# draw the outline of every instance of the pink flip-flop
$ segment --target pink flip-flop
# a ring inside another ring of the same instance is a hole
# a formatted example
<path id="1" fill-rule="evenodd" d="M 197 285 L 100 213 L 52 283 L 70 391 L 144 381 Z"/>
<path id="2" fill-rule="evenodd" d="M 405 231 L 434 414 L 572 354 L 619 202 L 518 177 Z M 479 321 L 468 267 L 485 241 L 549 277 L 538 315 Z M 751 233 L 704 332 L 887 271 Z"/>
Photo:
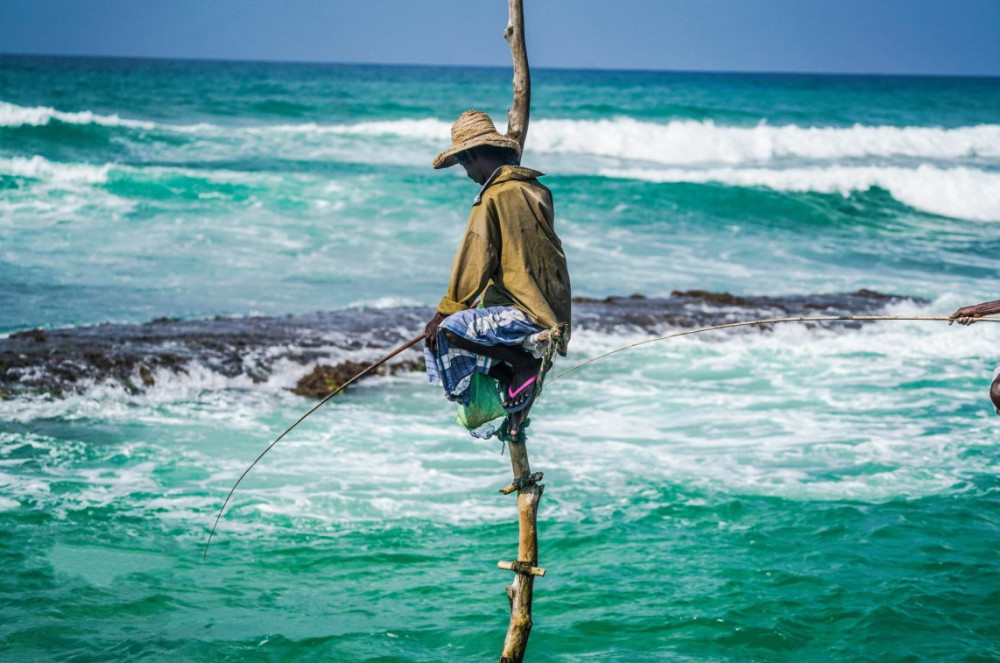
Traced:
<path id="1" fill-rule="evenodd" d="M 537 380 L 537 376 L 533 376 L 522 384 L 518 389 L 512 391 L 509 386 L 507 390 L 507 398 L 502 408 L 509 413 L 513 413 L 518 412 L 526 408 L 532 402 L 534 395 L 534 391 L 522 402 L 512 406 L 505 405 L 506 403 L 514 399 L 526 389 L 534 386 Z"/>

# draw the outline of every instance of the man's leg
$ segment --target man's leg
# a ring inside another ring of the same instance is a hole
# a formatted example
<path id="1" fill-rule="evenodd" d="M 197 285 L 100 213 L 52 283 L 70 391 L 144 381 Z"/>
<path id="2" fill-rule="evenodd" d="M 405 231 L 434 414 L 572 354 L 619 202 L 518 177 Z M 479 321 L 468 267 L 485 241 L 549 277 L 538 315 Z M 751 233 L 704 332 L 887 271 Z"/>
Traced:
<path id="1" fill-rule="evenodd" d="M 463 350 L 503 362 L 511 366 L 509 379 L 504 380 L 505 375 L 503 369 L 491 370 L 491 376 L 509 383 L 509 392 L 518 394 L 512 399 L 505 398 L 505 405 L 509 407 L 522 403 L 530 397 L 533 390 L 529 388 L 519 391 L 527 381 L 537 376 L 541 363 L 541 359 L 536 358 L 526 351 L 518 347 L 499 344 L 490 346 L 477 344 L 451 331 L 446 329 L 444 333 L 449 343 Z"/>

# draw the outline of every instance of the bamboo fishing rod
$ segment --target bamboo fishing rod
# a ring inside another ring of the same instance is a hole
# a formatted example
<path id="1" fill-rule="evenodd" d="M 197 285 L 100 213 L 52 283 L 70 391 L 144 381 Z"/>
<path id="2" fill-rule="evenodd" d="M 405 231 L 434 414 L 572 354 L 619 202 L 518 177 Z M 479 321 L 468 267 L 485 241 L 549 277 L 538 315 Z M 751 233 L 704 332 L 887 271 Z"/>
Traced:
<path id="1" fill-rule="evenodd" d="M 236 489 L 244 478 L 257 463 L 284 437 L 304 420 L 328 401 L 351 384 L 405 350 L 411 347 L 425 338 L 426 334 L 422 333 L 398 347 L 373 363 L 332 391 L 319 402 L 288 427 L 264 449 L 252 463 L 247 467 L 234 484 L 228 494 L 216 518 L 205 545 L 203 560 L 207 557 L 208 549 L 224 511 Z"/>

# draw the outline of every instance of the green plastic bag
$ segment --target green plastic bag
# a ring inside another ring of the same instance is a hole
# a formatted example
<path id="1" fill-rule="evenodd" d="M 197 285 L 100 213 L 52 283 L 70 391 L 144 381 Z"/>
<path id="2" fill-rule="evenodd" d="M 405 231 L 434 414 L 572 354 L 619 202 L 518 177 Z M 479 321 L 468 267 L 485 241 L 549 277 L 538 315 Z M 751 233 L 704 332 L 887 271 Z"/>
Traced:
<path id="1" fill-rule="evenodd" d="M 498 418 L 506 415 L 498 389 L 496 381 L 491 377 L 477 372 L 471 376 L 470 393 L 470 400 L 467 406 L 459 405 L 456 419 L 457 423 L 470 431 L 478 428 L 484 424 Z"/>

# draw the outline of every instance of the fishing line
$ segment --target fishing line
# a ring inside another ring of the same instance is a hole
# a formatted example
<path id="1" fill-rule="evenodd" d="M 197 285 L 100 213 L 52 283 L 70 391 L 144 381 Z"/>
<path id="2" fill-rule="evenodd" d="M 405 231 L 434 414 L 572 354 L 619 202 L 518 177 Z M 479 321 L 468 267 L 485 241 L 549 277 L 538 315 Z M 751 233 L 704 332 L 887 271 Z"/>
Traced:
<path id="1" fill-rule="evenodd" d="M 730 328 L 793 322 L 838 322 L 863 321 L 955 321 L 947 316 L 902 316 L 844 315 L 842 316 L 807 316 L 763 319 L 730 323 L 672 333 L 667 335 L 645 340 L 621 347 L 578 364 L 554 376 L 551 381 L 556 380 L 580 368 L 617 353 L 647 344 L 683 336 Z M 975 318 L 975 321 L 1000 322 L 1000 318 L 986 317 Z"/>
<path id="2" fill-rule="evenodd" d="M 357 380 L 395 356 L 414 345 L 425 338 L 425 334 L 421 333 L 370 365 L 330 393 L 287 428 L 272 442 L 268 445 L 240 476 L 230 490 L 216 518 L 207 540 L 203 554 L 203 559 L 206 558 L 209 546 L 226 507 L 236 489 L 243 479 L 258 462 L 284 437 L 310 415 L 333 397 Z"/>

